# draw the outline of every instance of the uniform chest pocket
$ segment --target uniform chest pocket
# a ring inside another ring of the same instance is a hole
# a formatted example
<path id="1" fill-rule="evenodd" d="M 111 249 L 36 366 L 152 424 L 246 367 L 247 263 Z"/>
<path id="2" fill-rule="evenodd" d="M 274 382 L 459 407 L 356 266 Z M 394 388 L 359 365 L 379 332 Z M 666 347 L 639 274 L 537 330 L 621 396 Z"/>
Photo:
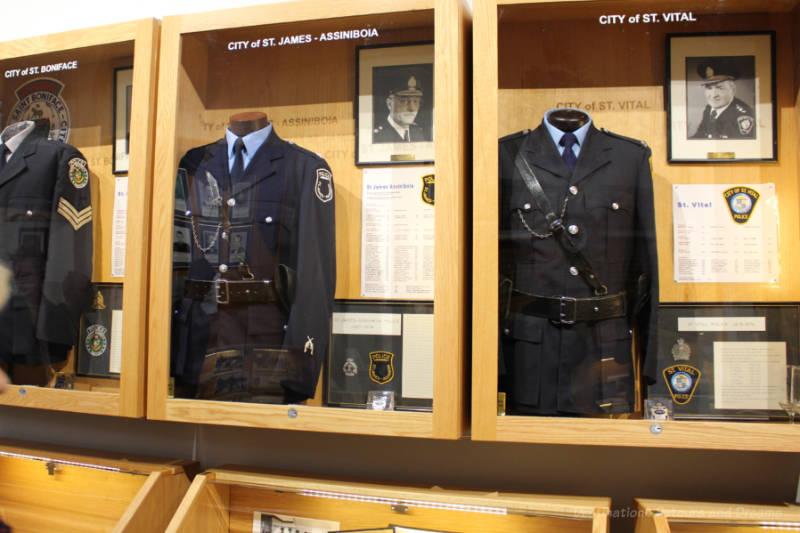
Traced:
<path id="1" fill-rule="evenodd" d="M 40 222 L 49 222 L 51 215 L 51 203 L 49 200 L 35 197 L 17 197 L 9 200 L 6 208 L 4 217 L 6 221 L 27 222 L 33 223 Z"/>
<path id="2" fill-rule="evenodd" d="M 607 262 L 616 263 L 624 261 L 626 254 L 622 253 L 629 247 L 627 243 L 634 237 L 634 230 L 633 225 L 635 208 L 633 195 L 630 191 L 610 188 L 605 194 L 597 195 L 587 195 L 585 199 L 585 205 L 591 221 L 592 235 L 589 235 L 589 244 L 593 257 L 601 258 Z"/>

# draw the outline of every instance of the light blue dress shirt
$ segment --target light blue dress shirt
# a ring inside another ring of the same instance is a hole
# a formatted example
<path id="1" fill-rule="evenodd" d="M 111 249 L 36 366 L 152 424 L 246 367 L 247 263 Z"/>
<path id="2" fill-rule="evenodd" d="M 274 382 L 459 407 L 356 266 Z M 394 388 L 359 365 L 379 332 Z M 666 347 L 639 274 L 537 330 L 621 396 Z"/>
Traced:
<path id="1" fill-rule="evenodd" d="M 584 111 L 571 108 L 559 108 L 562 109 L 569 109 L 585 113 L 589 118 L 586 124 L 585 124 L 573 132 L 576 136 L 578 142 L 572 146 L 573 151 L 576 157 L 580 155 L 580 150 L 583 145 L 589 129 L 592 123 L 592 120 L 590 115 Z M 550 114 L 557 109 L 551 109 L 546 112 L 544 118 L 543 122 L 551 136 L 558 150 L 560 155 L 563 155 L 564 147 L 560 145 L 560 141 L 565 133 L 554 126 L 548 120 Z"/>
<path id="2" fill-rule="evenodd" d="M 243 158 L 244 169 L 246 169 L 255 154 L 262 144 L 267 140 L 273 129 L 271 121 L 267 126 L 242 137 L 244 143 Z M 226 138 L 229 160 L 229 172 L 232 170 L 235 158 L 234 149 L 234 144 L 238 136 L 231 132 L 230 129 L 226 128 Z"/>

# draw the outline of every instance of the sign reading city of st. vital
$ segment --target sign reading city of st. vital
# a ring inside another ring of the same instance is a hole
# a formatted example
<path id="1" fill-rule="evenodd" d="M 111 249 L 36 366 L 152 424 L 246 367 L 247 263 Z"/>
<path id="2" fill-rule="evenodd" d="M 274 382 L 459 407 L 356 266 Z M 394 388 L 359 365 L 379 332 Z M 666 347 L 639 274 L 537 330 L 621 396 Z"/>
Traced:
<path id="1" fill-rule="evenodd" d="M 673 219 L 674 269 L 675 282 L 723 282 L 777 283 L 779 271 L 778 256 L 778 206 L 774 183 L 756 184 L 729 184 L 673 185 L 672 210 Z"/>

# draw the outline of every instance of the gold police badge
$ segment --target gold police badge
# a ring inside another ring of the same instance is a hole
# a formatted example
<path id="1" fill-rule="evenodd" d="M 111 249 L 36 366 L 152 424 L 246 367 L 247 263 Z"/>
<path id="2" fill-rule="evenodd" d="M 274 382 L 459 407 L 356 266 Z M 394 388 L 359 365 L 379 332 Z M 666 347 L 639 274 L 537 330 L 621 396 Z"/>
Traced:
<path id="1" fill-rule="evenodd" d="M 434 206 L 434 192 L 435 178 L 434 174 L 430 174 L 422 177 L 423 186 L 421 196 L 423 202 L 429 205 Z"/>
<path id="2" fill-rule="evenodd" d="M 369 352 L 369 376 L 372 381 L 381 385 L 391 382 L 395 375 L 393 363 L 394 354 L 390 352 L 382 351 Z"/>

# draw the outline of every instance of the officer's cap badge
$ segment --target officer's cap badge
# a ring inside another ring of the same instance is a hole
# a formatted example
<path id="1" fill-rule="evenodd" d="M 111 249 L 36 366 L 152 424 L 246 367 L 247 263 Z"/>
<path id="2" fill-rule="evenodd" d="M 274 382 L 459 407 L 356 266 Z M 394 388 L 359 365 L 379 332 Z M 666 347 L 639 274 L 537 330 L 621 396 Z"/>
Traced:
<path id="1" fill-rule="evenodd" d="M 748 187 L 738 186 L 727 189 L 723 192 L 723 196 L 726 201 L 733 219 L 735 223 L 742 224 L 747 223 L 761 194 L 754 189 Z"/>
<path id="2" fill-rule="evenodd" d="M 423 202 L 429 205 L 434 206 L 434 192 L 435 178 L 434 174 L 430 174 L 422 177 L 423 186 L 421 196 Z"/>
<path id="3" fill-rule="evenodd" d="M 682 364 L 676 364 L 664 369 L 662 373 L 673 400 L 676 404 L 685 405 L 691 401 L 700 379 L 701 375 L 700 370 L 690 365 Z"/>
<path id="4" fill-rule="evenodd" d="M 393 363 L 394 354 L 390 352 L 382 351 L 369 352 L 369 377 L 374 382 L 382 385 L 391 382 L 395 375 Z"/>
<path id="5" fill-rule="evenodd" d="M 315 194 L 321 202 L 326 203 L 332 200 L 334 195 L 333 191 L 332 176 L 331 172 L 325 168 L 319 168 L 316 172 Z"/>

